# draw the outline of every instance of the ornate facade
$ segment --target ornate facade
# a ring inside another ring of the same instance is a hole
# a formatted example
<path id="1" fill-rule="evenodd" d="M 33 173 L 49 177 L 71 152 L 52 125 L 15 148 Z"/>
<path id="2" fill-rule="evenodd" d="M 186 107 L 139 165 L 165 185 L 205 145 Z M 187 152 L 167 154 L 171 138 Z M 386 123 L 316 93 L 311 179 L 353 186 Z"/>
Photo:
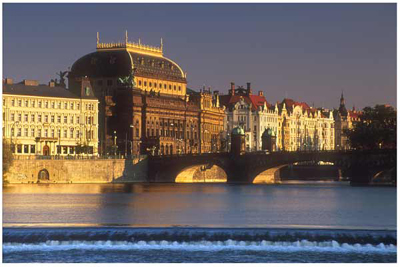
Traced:
<path id="1" fill-rule="evenodd" d="M 39 85 L 37 81 L 33 80 L 25 80 L 20 83 L 14 84 L 12 79 L 4 79 L 3 84 L 3 138 L 9 140 L 14 154 L 21 155 L 47 155 L 45 156 L 58 155 L 63 156 L 80 154 L 93 155 L 97 155 L 98 151 L 98 101 L 94 96 L 89 82 L 84 79 L 77 82 L 80 89 L 76 94 L 72 94 L 70 91 L 51 82 L 47 85 Z"/>
<path id="2" fill-rule="evenodd" d="M 294 151 L 331 150 L 335 149 L 334 130 L 335 132 L 333 115 L 332 111 L 328 110 L 312 108 L 303 102 L 296 102 L 291 99 L 284 99 L 279 106 L 280 110 L 279 125 L 281 129 L 280 132 L 281 135 L 280 140 L 281 141 L 278 145 L 282 150 L 289 151 Z"/>
<path id="3" fill-rule="evenodd" d="M 231 82 L 231 88 L 228 95 L 221 96 L 221 102 L 226 108 L 225 112 L 226 116 L 224 129 L 226 134 L 226 140 L 230 140 L 229 136 L 232 129 L 239 126 L 243 128 L 245 135 L 246 147 L 246 151 L 255 151 L 262 150 L 262 135 L 268 129 L 275 143 L 269 145 L 276 150 L 294 151 L 301 150 L 330 150 L 335 149 L 335 133 L 333 113 L 328 110 L 312 108 L 305 103 L 296 102 L 290 99 L 285 99 L 280 103 L 273 105 L 269 104 L 261 91 L 256 95 L 252 94 L 251 84 L 248 82 L 246 90 L 242 87 L 235 88 L 235 84 Z"/>
<path id="4" fill-rule="evenodd" d="M 235 88 L 235 84 L 231 82 L 231 87 L 228 95 L 224 95 L 220 97 L 221 104 L 225 106 L 225 117 L 224 130 L 226 135 L 226 139 L 229 143 L 230 137 L 230 132 L 236 127 L 240 126 L 244 131 L 246 138 L 246 151 L 256 151 L 262 149 L 262 134 L 266 129 L 270 129 L 276 133 L 278 129 L 278 107 L 270 105 L 265 98 L 262 91 L 258 91 L 258 95 L 253 95 L 252 92 L 251 84 L 247 82 L 247 88 L 239 87 Z"/>
<path id="5" fill-rule="evenodd" d="M 223 120 L 223 109 L 209 103 L 213 101 L 212 93 L 199 93 L 188 95 L 186 86 L 187 82 L 186 75 L 178 64 L 163 55 L 163 44 L 161 39 L 161 47 L 152 47 L 138 43 L 129 42 L 126 34 L 124 43 L 100 43 L 97 36 L 97 51 L 82 57 L 74 63 L 69 74 L 69 84 L 72 91 L 76 90 L 75 80 L 80 77 L 87 76 L 93 85 L 94 92 L 100 103 L 99 117 L 101 153 L 115 153 L 117 149 L 119 153 L 127 155 L 131 154 L 136 155 L 140 153 L 169 154 L 210 152 L 218 148 L 220 136 L 215 134 L 222 128 Z"/>

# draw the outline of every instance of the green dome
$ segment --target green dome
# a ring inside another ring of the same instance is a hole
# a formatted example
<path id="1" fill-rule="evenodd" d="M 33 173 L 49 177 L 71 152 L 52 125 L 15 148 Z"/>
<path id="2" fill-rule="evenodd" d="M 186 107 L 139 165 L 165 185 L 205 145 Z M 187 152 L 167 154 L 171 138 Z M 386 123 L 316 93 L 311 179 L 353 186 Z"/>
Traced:
<path id="1" fill-rule="evenodd" d="M 276 135 L 274 131 L 272 129 L 268 128 L 266 129 L 264 130 L 266 131 L 264 131 L 262 136 L 273 136 L 275 137 Z"/>
<path id="2" fill-rule="evenodd" d="M 232 135 L 245 135 L 243 128 L 242 129 L 239 125 L 238 127 L 235 127 L 232 131 Z"/>

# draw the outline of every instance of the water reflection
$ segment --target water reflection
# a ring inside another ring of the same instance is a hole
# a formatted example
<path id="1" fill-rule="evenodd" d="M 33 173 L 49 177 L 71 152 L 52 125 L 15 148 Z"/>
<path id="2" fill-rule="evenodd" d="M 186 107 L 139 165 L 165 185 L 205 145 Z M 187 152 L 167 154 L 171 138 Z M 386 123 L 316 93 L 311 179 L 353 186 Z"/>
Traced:
<path id="1" fill-rule="evenodd" d="M 334 226 L 339 227 L 396 227 L 396 188 L 351 187 L 340 183 L 322 184 L 242 185 L 220 184 L 83 184 L 10 185 L 3 188 L 3 222 L 10 224 L 60 224 L 75 225 L 79 224 L 122 225 L 194 225 L 201 226 L 220 225 L 224 226 L 277 225 L 312 225 L 320 227 Z"/>

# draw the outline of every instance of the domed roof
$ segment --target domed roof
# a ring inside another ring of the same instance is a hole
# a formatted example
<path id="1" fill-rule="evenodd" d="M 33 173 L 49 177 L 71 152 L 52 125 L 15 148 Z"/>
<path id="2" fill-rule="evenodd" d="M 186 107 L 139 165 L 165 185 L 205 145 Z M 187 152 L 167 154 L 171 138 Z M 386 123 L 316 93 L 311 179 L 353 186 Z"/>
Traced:
<path id="1" fill-rule="evenodd" d="M 128 76 L 133 68 L 135 69 L 135 75 L 141 77 L 153 78 L 181 82 L 186 82 L 185 75 L 180 67 L 174 62 L 162 56 L 155 56 L 133 52 L 123 49 L 118 50 L 113 50 L 97 51 L 86 55 L 77 60 L 72 66 L 69 76 L 70 78 L 88 76 L 89 78 L 112 77 L 123 77 Z"/>
<path id="2" fill-rule="evenodd" d="M 230 134 L 235 135 L 245 135 L 243 128 L 242 128 L 239 126 L 236 127 L 232 129 L 232 133 Z"/>

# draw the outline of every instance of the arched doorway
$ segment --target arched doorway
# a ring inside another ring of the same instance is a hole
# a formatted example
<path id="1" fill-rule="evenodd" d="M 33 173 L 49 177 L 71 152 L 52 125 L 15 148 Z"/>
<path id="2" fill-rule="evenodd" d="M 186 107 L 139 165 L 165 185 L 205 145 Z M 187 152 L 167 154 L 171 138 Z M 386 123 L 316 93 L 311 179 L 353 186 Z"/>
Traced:
<path id="1" fill-rule="evenodd" d="M 45 145 L 43 148 L 43 155 L 45 156 L 49 156 L 50 154 L 50 150 L 48 145 Z"/>
<path id="2" fill-rule="evenodd" d="M 49 174 L 49 172 L 45 169 L 43 169 L 39 171 L 38 176 L 38 180 L 41 181 L 48 181 L 50 177 Z"/>

